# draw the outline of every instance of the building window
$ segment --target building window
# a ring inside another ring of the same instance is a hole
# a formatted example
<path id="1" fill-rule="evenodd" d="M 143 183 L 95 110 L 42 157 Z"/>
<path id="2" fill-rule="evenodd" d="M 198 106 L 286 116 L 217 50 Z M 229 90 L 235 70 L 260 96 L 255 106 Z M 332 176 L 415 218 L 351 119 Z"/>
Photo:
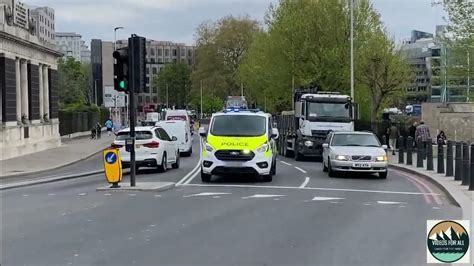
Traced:
<path id="1" fill-rule="evenodd" d="M 191 57 L 192 55 L 192 51 L 190 50 L 188 50 L 188 57 Z"/>
<path id="2" fill-rule="evenodd" d="M 155 74 L 157 74 L 157 68 L 153 67 L 152 69 L 152 73 Z"/>
<path id="3" fill-rule="evenodd" d="M 146 74 L 149 74 L 149 67 L 146 67 Z"/>
<path id="4" fill-rule="evenodd" d="M 173 60 L 173 63 L 176 63 L 177 61 L 177 59 L 175 57 Z"/>
<path id="5" fill-rule="evenodd" d="M 151 63 L 155 63 L 155 59 L 153 58 L 151 58 Z"/>
<path id="6" fill-rule="evenodd" d="M 170 61 L 170 59 L 169 58 L 165 58 L 165 63 L 171 62 Z"/>
<path id="7" fill-rule="evenodd" d="M 149 84 L 150 78 L 148 77 L 146 77 L 146 83 Z"/>
<path id="8" fill-rule="evenodd" d="M 160 48 L 158 49 L 157 50 L 157 54 L 158 56 L 162 56 L 162 49 Z"/>
<path id="9" fill-rule="evenodd" d="M 188 59 L 188 65 L 192 65 L 192 60 L 190 59 Z"/>
<path id="10" fill-rule="evenodd" d="M 151 56 L 154 56 L 155 54 L 155 49 L 153 48 L 151 48 L 150 51 Z"/>
<path id="11" fill-rule="evenodd" d="M 163 63 L 163 60 L 160 56 L 158 59 L 158 63 Z"/>
<path id="12" fill-rule="evenodd" d="M 150 101 L 150 96 L 146 96 L 146 102 L 149 103 Z M 148 89 L 149 89 L 149 88 L 148 87 Z"/>
<path id="13" fill-rule="evenodd" d="M 180 52 L 181 57 L 184 57 L 185 55 L 185 50 L 183 49 L 181 49 Z"/>
<path id="14" fill-rule="evenodd" d="M 173 49 L 172 51 L 172 55 L 175 56 L 177 56 L 177 49 Z"/>
<path id="15" fill-rule="evenodd" d="M 165 56 L 169 56 L 169 49 L 165 49 Z"/>

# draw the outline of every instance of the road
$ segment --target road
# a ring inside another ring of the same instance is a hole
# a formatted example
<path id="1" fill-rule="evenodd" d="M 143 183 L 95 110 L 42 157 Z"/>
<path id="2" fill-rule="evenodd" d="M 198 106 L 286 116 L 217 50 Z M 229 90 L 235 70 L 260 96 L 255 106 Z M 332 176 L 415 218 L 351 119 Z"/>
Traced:
<path id="1" fill-rule="evenodd" d="M 299 162 L 286 158 L 278 158 L 277 174 L 272 183 L 260 183 L 250 178 L 235 177 L 217 178 L 210 184 L 202 184 L 197 171 L 189 174 L 199 162 L 199 153 L 194 153 L 192 157 L 182 158 L 180 169 L 161 173 L 150 170 L 141 170 L 137 177 L 139 181 L 166 181 L 179 182 L 180 186 L 163 192 L 111 193 L 95 191 L 106 182 L 102 175 L 1 191 L 2 233 L 1 265 L 273 265 L 426 265 L 426 219 L 462 219 L 461 210 L 452 204 L 443 193 L 423 179 L 391 170 L 386 180 L 349 174 L 332 179 L 322 172 L 322 163 L 311 161 Z M 195 152 L 199 148 L 195 142 Z"/>

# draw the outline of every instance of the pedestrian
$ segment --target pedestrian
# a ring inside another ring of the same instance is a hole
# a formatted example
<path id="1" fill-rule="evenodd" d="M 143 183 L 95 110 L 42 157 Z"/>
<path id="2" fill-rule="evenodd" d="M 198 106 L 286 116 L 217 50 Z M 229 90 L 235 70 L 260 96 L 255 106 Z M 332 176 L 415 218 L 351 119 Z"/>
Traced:
<path id="1" fill-rule="evenodd" d="M 414 143 L 414 147 L 416 147 L 416 139 L 415 137 L 416 129 L 418 125 L 418 124 L 419 123 L 415 122 L 409 127 L 409 136 L 411 136 L 414 142 L 412 143 Z"/>
<path id="2" fill-rule="evenodd" d="M 95 127 L 96 127 L 96 138 L 98 139 L 102 138 L 101 137 L 102 126 L 101 125 L 98 121 Z"/>
<path id="3" fill-rule="evenodd" d="M 421 147 L 417 147 L 419 148 L 426 149 L 427 145 L 427 142 L 430 137 L 430 133 L 429 128 L 427 125 L 425 125 L 424 121 L 420 121 L 420 124 L 421 125 L 417 126 L 415 134 L 415 140 L 418 141 L 418 139 L 421 139 L 422 145 Z M 425 152 L 424 154 L 426 154 Z"/>
<path id="4" fill-rule="evenodd" d="M 96 130 L 95 126 L 91 128 L 91 139 L 95 139 L 96 137 Z"/>
<path id="5" fill-rule="evenodd" d="M 447 138 L 444 131 L 440 131 L 440 132 L 437 136 L 437 140 L 438 144 L 446 145 L 446 142 Z"/>
<path id="6" fill-rule="evenodd" d="M 109 117 L 105 123 L 106 129 L 107 127 L 107 133 L 109 138 L 111 136 L 113 127 L 113 123 L 111 119 Z"/>
<path id="7" fill-rule="evenodd" d="M 389 145 L 393 155 L 395 155 L 396 145 L 397 139 L 400 134 L 398 129 L 393 122 L 390 127 L 387 129 L 389 138 Z"/>

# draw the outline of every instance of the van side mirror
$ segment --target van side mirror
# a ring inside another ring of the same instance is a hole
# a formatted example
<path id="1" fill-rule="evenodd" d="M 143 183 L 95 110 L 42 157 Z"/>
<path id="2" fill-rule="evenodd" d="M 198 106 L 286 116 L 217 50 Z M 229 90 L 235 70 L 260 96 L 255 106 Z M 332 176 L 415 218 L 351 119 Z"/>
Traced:
<path id="1" fill-rule="evenodd" d="M 324 148 L 329 148 L 329 144 L 327 143 L 323 143 L 322 146 Z"/>
<path id="2" fill-rule="evenodd" d="M 385 150 L 389 149 L 388 148 L 388 146 L 386 145 L 382 145 L 382 148 Z"/>
<path id="3" fill-rule="evenodd" d="M 172 136 L 172 141 L 177 141 L 178 140 L 176 136 Z"/>
<path id="4" fill-rule="evenodd" d="M 278 129 L 276 128 L 272 128 L 271 136 L 269 136 L 273 139 L 278 139 L 279 135 Z"/>
<path id="5" fill-rule="evenodd" d="M 200 127 L 199 130 L 199 135 L 202 137 L 207 137 L 207 132 L 205 128 L 204 127 Z"/>

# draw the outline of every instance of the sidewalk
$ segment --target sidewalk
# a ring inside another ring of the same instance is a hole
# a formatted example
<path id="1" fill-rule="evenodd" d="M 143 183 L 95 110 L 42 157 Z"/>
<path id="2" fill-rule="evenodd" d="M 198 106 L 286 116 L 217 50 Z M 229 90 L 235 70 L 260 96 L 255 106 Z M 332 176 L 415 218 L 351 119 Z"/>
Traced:
<path id="1" fill-rule="evenodd" d="M 449 195 L 462 209 L 464 219 L 472 220 L 473 216 L 474 200 L 474 191 L 469 191 L 467 186 L 461 186 L 461 181 L 455 181 L 453 177 L 446 177 L 446 174 L 437 174 L 437 158 L 433 158 L 433 171 L 426 170 L 427 166 L 427 162 L 425 159 L 423 163 L 423 168 L 416 168 L 417 153 L 413 153 L 413 166 L 406 165 L 406 152 L 404 159 L 404 164 L 398 164 L 398 151 L 396 155 L 392 155 L 389 151 L 389 165 L 395 169 L 404 170 L 412 173 L 417 174 L 430 180 L 441 189 Z M 445 172 L 446 170 L 446 159 L 445 161 Z"/>
<path id="2" fill-rule="evenodd" d="M 87 158 L 97 153 L 110 145 L 114 139 L 114 135 L 108 137 L 106 132 L 102 132 L 102 139 L 96 139 L 92 140 L 88 137 L 84 137 L 71 139 L 62 139 L 62 144 L 60 147 L 18 157 L 6 160 L 0 161 L 2 178 L 45 171 L 68 165 Z"/>

